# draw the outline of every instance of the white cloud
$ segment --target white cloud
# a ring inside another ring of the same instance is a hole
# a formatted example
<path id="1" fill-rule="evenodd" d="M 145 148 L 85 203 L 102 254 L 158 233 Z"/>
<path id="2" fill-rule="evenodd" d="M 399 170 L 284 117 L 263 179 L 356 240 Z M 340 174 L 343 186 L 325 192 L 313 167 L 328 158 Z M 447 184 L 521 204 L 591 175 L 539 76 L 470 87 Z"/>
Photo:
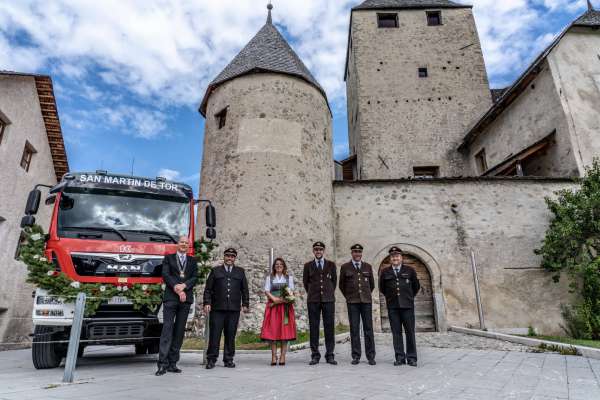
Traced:
<path id="1" fill-rule="evenodd" d="M 163 168 L 158 171 L 157 176 L 163 177 L 168 180 L 175 181 L 173 180 L 178 180 L 181 174 L 179 171 L 166 168 Z"/>
<path id="2" fill-rule="evenodd" d="M 51 72 L 72 80 L 81 90 L 77 95 L 98 103 L 100 108 L 116 109 L 110 117 L 111 123 L 124 128 L 131 134 L 146 138 L 154 138 L 165 132 L 165 110 L 170 106 L 197 107 L 207 85 L 264 24 L 266 16 L 265 2 L 250 0 L 183 0 L 179 1 L 157 0 L 55 0 L 51 2 L 20 0 L 16 1 L 0 1 L 0 68 L 28 72 Z M 585 0 L 460 0 L 474 5 L 474 11 L 488 70 L 493 84 L 513 77 L 544 47 L 548 34 L 554 35 L 562 26 L 547 26 L 549 14 L 585 10 Z M 350 7 L 360 0 L 277 0 L 273 13 L 273 21 L 292 38 L 292 45 L 326 90 L 334 111 L 345 108 L 345 86 L 343 79 Z M 103 96 L 106 90 L 135 97 L 138 105 L 117 107 Z"/>
<path id="3" fill-rule="evenodd" d="M 182 182 L 187 183 L 192 182 L 196 182 L 200 179 L 200 174 L 198 173 L 187 176 L 182 176 L 180 171 L 167 168 L 162 168 L 157 172 L 157 176 L 163 177 L 168 180 Z"/>
<path id="4" fill-rule="evenodd" d="M 347 142 L 337 143 L 335 144 L 333 149 L 334 155 L 334 159 L 339 160 L 346 158 L 348 156 L 349 148 L 348 142 L 346 141 Z"/>

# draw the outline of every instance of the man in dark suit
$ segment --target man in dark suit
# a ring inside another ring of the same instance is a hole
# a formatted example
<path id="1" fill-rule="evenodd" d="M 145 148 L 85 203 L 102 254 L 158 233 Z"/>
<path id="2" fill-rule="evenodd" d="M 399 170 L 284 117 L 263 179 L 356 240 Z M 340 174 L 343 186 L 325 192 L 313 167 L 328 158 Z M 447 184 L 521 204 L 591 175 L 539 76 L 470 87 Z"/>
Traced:
<path id="1" fill-rule="evenodd" d="M 319 344 L 320 320 L 322 314 L 324 330 L 326 351 L 325 358 L 328 364 L 338 365 L 334 358 L 335 336 L 335 290 L 337 282 L 337 273 L 335 263 L 324 258 L 325 245 L 321 242 L 315 242 L 313 246 L 314 259 L 308 262 L 304 265 L 303 276 L 303 281 L 304 287 L 307 293 L 307 305 L 309 317 L 309 330 L 311 353 L 311 358 L 310 365 L 316 365 L 320 360 Z"/>
<path id="2" fill-rule="evenodd" d="M 375 286 L 375 282 L 371 265 L 362 261 L 363 245 L 356 244 L 351 247 L 351 252 L 352 260 L 342 265 L 340 269 L 340 275 L 339 286 L 342 293 L 346 299 L 350 326 L 352 364 L 357 366 L 361 357 L 360 327 L 361 319 L 362 321 L 365 344 L 365 351 L 369 365 L 376 365 L 375 358 L 375 347 L 372 318 L 372 292 Z"/>
<path id="3" fill-rule="evenodd" d="M 417 367 L 417 356 L 415 330 L 415 322 L 414 299 L 420 289 L 420 284 L 415 270 L 402 264 L 402 250 L 394 245 L 389 251 L 391 266 L 381 271 L 379 279 L 379 289 L 385 297 L 386 301 L 390 325 L 393 337 L 393 343 L 395 354 L 395 366 L 406 364 Z M 406 338 L 406 353 L 404 350 L 404 344 L 402 334 L 403 327 Z"/>
<path id="4" fill-rule="evenodd" d="M 213 369 L 219 354 L 219 345 L 223 331 L 225 337 L 223 359 L 225 368 L 234 368 L 235 340 L 240 314 L 241 307 L 245 313 L 249 312 L 249 291 L 244 269 L 236 266 L 235 262 L 237 255 L 237 251 L 231 247 L 224 251 L 224 265 L 213 268 L 207 279 L 204 294 L 204 311 L 209 317 L 209 338 L 206 369 Z"/>
<path id="5" fill-rule="evenodd" d="M 194 257 L 187 255 L 190 245 L 189 237 L 181 236 L 178 242 L 177 253 L 164 256 L 162 267 L 162 276 L 166 286 L 163 297 L 163 326 L 160 341 L 157 376 L 163 375 L 167 372 L 182 373 L 181 369 L 176 366 L 180 356 L 180 351 L 183 341 L 187 319 L 192 304 L 194 300 L 193 289 L 197 281 L 197 263 Z"/>

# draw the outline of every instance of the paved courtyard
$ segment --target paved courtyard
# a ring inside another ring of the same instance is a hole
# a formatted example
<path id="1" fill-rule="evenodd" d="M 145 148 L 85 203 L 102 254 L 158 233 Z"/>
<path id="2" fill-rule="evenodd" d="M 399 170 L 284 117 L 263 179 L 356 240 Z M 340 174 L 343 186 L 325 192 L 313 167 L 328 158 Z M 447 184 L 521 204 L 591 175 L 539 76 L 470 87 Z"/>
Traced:
<path id="1" fill-rule="evenodd" d="M 209 372 L 200 366 L 201 354 L 185 353 L 179 365 L 184 371 L 182 375 L 168 374 L 162 377 L 155 377 L 155 356 L 133 356 L 133 347 L 89 348 L 79 363 L 76 373 L 76 384 L 60 385 L 63 369 L 37 371 L 32 368 L 29 350 L 0 352 L 0 399 L 137 399 L 145 400 L 187 398 L 232 399 L 413 399 L 600 399 L 600 361 L 574 356 L 563 356 L 558 354 L 526 352 L 527 348 L 493 340 L 476 338 L 458 334 L 428 334 L 419 336 L 419 367 L 394 367 L 389 335 L 377 336 L 378 365 L 369 367 L 364 361 L 358 366 L 350 366 L 349 343 L 338 344 L 336 350 L 339 366 L 332 366 L 322 363 L 314 367 L 308 366 L 309 352 L 304 350 L 289 354 L 286 367 L 271 367 L 268 353 L 243 353 L 236 356 L 238 367 L 232 370 L 220 366 Z"/>

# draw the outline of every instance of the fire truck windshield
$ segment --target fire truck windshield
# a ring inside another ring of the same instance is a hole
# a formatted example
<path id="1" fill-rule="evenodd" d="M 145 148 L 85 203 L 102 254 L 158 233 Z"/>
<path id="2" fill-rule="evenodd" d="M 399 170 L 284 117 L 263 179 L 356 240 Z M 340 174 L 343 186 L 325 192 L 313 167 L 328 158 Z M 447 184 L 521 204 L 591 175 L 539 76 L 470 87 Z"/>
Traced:
<path id="1" fill-rule="evenodd" d="M 136 193 L 96 191 L 70 192 L 64 191 L 61 197 L 58 215 L 58 233 L 61 237 L 105 240 L 149 242 L 176 242 L 178 237 L 182 235 L 188 235 L 190 223 L 190 209 L 188 201 L 184 198 L 168 198 Z"/>

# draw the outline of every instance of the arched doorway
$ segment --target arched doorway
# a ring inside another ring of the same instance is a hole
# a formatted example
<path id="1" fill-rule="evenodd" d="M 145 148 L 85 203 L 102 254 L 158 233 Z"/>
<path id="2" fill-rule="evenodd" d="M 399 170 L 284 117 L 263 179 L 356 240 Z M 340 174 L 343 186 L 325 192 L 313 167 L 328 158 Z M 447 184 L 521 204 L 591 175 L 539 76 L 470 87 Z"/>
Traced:
<path id="1" fill-rule="evenodd" d="M 434 306 L 432 284 L 431 276 L 425 264 L 418 258 L 412 255 L 404 253 L 403 258 L 403 264 L 412 268 L 416 271 L 421 287 L 421 289 L 415 298 L 415 306 L 416 332 L 431 332 L 436 331 L 436 322 L 434 310 Z M 387 309 L 384 296 L 380 292 L 380 299 L 381 327 L 384 332 L 390 331 Z M 390 267 L 389 255 L 381 263 L 379 269 L 379 275 L 386 268 Z"/>

